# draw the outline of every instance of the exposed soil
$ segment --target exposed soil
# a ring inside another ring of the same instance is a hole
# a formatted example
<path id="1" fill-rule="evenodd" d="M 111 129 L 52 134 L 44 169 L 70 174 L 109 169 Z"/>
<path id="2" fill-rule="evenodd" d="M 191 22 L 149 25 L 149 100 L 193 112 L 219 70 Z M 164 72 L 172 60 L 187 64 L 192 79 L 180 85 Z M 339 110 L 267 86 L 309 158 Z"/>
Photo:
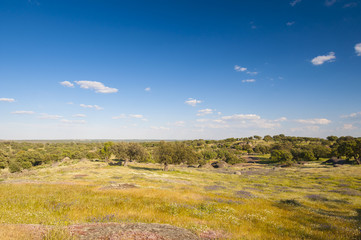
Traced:
<path id="1" fill-rule="evenodd" d="M 94 223 L 90 224 L 81 224 L 68 226 L 67 229 L 72 236 L 76 239 L 83 240 L 136 240 L 188 240 L 211 239 L 217 239 L 215 238 L 209 238 L 209 236 L 218 235 L 212 232 L 211 234 L 205 233 L 205 237 L 200 238 L 188 230 L 165 224 L 156 224 L 134 223 Z M 0 226 L 12 226 L 12 228 L 21 230 L 27 232 L 28 239 L 35 240 L 43 239 L 47 232 L 53 228 L 50 226 L 31 224 L 0 224 Z"/>
<path id="2" fill-rule="evenodd" d="M 152 224 L 136 223 L 132 224 L 114 223 L 103 223 L 99 224 L 74 225 L 69 227 L 70 232 L 76 236 L 78 236 L 80 240 L 90 239 L 119 240 L 127 239 L 142 240 L 171 240 L 186 239 L 193 240 L 199 239 L 196 235 L 187 230 L 169 225 L 161 224 Z"/>

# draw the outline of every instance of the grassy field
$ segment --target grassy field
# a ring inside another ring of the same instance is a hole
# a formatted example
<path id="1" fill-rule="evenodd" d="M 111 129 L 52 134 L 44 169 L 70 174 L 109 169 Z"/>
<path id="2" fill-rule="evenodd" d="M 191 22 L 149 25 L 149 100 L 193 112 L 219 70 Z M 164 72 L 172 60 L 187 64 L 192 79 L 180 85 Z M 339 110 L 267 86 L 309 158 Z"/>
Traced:
<path id="1" fill-rule="evenodd" d="M 171 167 L 171 171 L 163 172 L 161 165 L 130 163 L 129 167 L 109 166 L 102 162 L 86 161 L 69 161 L 51 166 L 41 166 L 26 172 L 11 174 L 3 170 L 0 177 L 0 223 L 5 224 L 0 226 L 0 238 L 4 239 L 12 237 L 26 240 L 26 234 L 18 231 L 15 224 L 39 224 L 61 226 L 82 223 L 107 222 L 127 222 L 164 223 L 188 229 L 201 236 L 206 233 L 226 239 L 361 239 L 361 167 L 345 165 L 339 167 L 325 166 L 317 162 L 295 167 L 279 168 L 263 164 L 242 164 L 224 169 Z"/>

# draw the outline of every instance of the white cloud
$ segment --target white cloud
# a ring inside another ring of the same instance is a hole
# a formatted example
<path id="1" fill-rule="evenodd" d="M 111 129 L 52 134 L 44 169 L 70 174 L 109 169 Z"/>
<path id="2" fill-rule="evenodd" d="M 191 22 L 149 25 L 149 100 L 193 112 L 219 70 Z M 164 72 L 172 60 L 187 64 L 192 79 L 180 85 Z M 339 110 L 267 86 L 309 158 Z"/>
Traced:
<path id="1" fill-rule="evenodd" d="M 183 127 L 185 125 L 185 121 L 178 121 L 173 124 L 178 127 Z"/>
<path id="2" fill-rule="evenodd" d="M 23 111 L 18 111 L 10 112 L 13 114 L 24 115 L 28 115 L 35 114 L 35 112 L 33 111 L 25 111 L 21 110 Z"/>
<path id="3" fill-rule="evenodd" d="M 201 100 L 197 100 L 192 98 L 187 98 L 189 99 L 185 101 L 185 103 L 191 106 L 195 107 L 197 104 L 202 103 L 202 101 Z"/>
<path id="4" fill-rule="evenodd" d="M 203 110 L 198 110 L 198 112 L 197 116 L 202 116 L 210 114 L 214 114 L 212 113 L 216 110 L 210 109 L 201 109 Z"/>
<path id="5" fill-rule="evenodd" d="M 326 6 L 331 6 L 336 3 L 337 0 L 326 0 L 325 3 Z"/>
<path id="6" fill-rule="evenodd" d="M 259 73 L 257 72 L 253 72 L 247 71 L 247 74 L 252 75 L 257 75 Z"/>
<path id="7" fill-rule="evenodd" d="M 295 22 L 293 21 L 291 22 L 287 22 L 286 24 L 287 26 L 291 26 L 295 24 Z"/>
<path id="8" fill-rule="evenodd" d="M 149 87 L 145 88 L 144 90 L 148 92 L 151 91 L 151 88 Z"/>
<path id="9" fill-rule="evenodd" d="M 161 127 L 163 126 L 160 127 L 152 126 L 151 129 L 158 130 L 163 130 L 167 131 L 171 129 L 167 127 Z"/>
<path id="10" fill-rule="evenodd" d="M 80 107 L 93 109 L 98 110 L 103 110 L 103 108 L 97 105 L 90 105 L 80 104 Z"/>
<path id="11" fill-rule="evenodd" d="M 233 114 L 235 115 L 228 116 L 224 116 L 220 119 L 227 120 L 253 120 L 260 119 L 260 116 L 253 114 Z"/>
<path id="12" fill-rule="evenodd" d="M 60 85 L 67 87 L 74 87 L 74 84 L 68 81 L 64 81 L 59 83 L 62 84 Z"/>
<path id="13" fill-rule="evenodd" d="M 51 115 L 44 113 L 43 113 L 38 117 L 41 119 L 52 119 L 54 120 L 63 118 L 63 116 L 57 115 Z"/>
<path id="14" fill-rule="evenodd" d="M 282 117 L 273 121 L 278 122 L 282 122 L 287 121 L 287 118 L 286 117 Z"/>
<path id="15" fill-rule="evenodd" d="M 112 117 L 112 119 L 124 119 L 128 117 L 124 114 L 120 114 L 120 115 Z"/>
<path id="16" fill-rule="evenodd" d="M 355 112 L 357 113 L 352 113 L 348 115 L 344 115 L 340 117 L 344 118 L 352 118 L 361 117 L 361 112 Z"/>
<path id="17" fill-rule="evenodd" d="M 352 2 L 347 4 L 346 4 L 342 7 L 345 8 L 350 8 L 358 6 L 357 5 L 357 3 L 356 2 Z"/>
<path id="18" fill-rule="evenodd" d="M 15 99 L 11 98 L 0 98 L 0 102 L 15 102 Z"/>
<path id="19" fill-rule="evenodd" d="M 235 64 L 234 69 L 235 71 L 242 72 L 247 71 L 247 68 L 236 65 Z"/>
<path id="20" fill-rule="evenodd" d="M 296 4 L 301 2 L 303 0 L 293 0 L 295 1 L 291 1 L 290 4 L 293 8 Z"/>
<path id="21" fill-rule="evenodd" d="M 84 114 L 75 114 L 71 117 L 76 117 L 83 118 L 87 116 Z"/>
<path id="22" fill-rule="evenodd" d="M 357 128 L 351 124 L 344 124 L 343 127 L 344 130 L 352 130 Z"/>
<path id="23" fill-rule="evenodd" d="M 134 118 L 140 119 L 144 118 L 143 115 L 139 114 L 129 114 L 129 117 Z"/>
<path id="24" fill-rule="evenodd" d="M 72 102 L 67 102 L 67 104 L 71 105 L 75 104 Z"/>
<path id="25" fill-rule="evenodd" d="M 315 118 L 317 119 L 301 119 L 295 120 L 296 122 L 304 124 L 321 125 L 326 125 L 331 123 L 331 120 L 325 119 L 326 118 L 319 119 Z"/>
<path id="26" fill-rule="evenodd" d="M 97 93 L 114 93 L 118 92 L 118 89 L 114 88 L 106 87 L 103 83 L 95 81 L 75 81 L 81 88 L 86 89 L 91 89 L 95 91 Z"/>
<path id="27" fill-rule="evenodd" d="M 305 126 L 307 127 L 297 128 L 291 128 L 290 131 L 293 132 L 300 132 L 304 134 L 305 130 L 309 131 L 310 132 L 316 132 L 321 128 L 318 126 Z"/>
<path id="28" fill-rule="evenodd" d="M 202 122 L 200 123 L 211 121 L 208 119 L 196 119 L 197 122 Z"/>
<path id="29" fill-rule="evenodd" d="M 241 81 L 243 82 L 241 83 L 252 83 L 256 81 L 255 79 L 246 79 Z"/>
<path id="30" fill-rule="evenodd" d="M 62 123 L 71 124 L 84 124 L 87 122 L 84 120 L 74 120 L 62 119 L 61 121 Z"/>
<path id="31" fill-rule="evenodd" d="M 328 55 L 324 55 L 318 56 L 312 59 L 312 61 L 311 61 L 313 65 L 321 65 L 326 62 L 330 62 L 335 60 L 336 58 L 336 57 L 334 52 L 330 52 Z"/>
<path id="32" fill-rule="evenodd" d="M 359 44 L 356 44 L 354 48 L 355 48 L 355 53 L 356 51 L 357 56 L 361 56 L 361 43 L 357 43 Z"/>
<path id="33" fill-rule="evenodd" d="M 138 119 L 145 121 L 148 121 L 143 115 L 139 114 L 120 114 L 120 115 L 112 117 L 112 119 L 125 119 L 129 118 Z"/>

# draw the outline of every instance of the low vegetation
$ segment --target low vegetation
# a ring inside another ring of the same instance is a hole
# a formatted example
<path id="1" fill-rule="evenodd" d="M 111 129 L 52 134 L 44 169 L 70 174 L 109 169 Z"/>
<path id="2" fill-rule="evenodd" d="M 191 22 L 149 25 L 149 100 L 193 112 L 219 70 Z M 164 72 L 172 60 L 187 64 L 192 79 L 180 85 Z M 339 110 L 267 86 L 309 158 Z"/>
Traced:
<path id="1" fill-rule="evenodd" d="M 202 239 L 359 239 L 361 235 L 361 169 L 358 164 L 360 157 L 358 150 L 360 139 L 349 137 L 330 137 L 326 139 L 289 137 L 279 135 L 215 141 L 211 140 L 201 140 L 174 142 L 20 142 L 7 141 L 0 142 L 0 189 L 0 239 L 25 239 L 30 233 L 18 224 L 52 226 L 40 236 L 44 239 L 76 239 L 64 227 L 76 224 L 117 222 L 130 223 L 155 223 L 168 224 L 190 230 Z M 324 164 L 332 156 L 344 164 Z"/>

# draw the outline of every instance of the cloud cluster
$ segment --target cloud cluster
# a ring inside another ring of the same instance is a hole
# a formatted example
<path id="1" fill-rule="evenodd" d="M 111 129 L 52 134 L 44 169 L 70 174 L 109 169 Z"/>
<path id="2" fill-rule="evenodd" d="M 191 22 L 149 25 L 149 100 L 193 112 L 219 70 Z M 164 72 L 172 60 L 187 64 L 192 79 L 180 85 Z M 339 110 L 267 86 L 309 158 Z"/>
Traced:
<path id="1" fill-rule="evenodd" d="M 139 119 L 144 121 L 148 121 L 143 115 L 139 114 L 120 114 L 120 115 L 112 117 L 112 119 Z"/>
<path id="2" fill-rule="evenodd" d="M 64 81 L 59 83 L 61 84 L 61 85 L 65 87 L 74 87 L 74 84 L 68 81 Z"/>
<path id="3" fill-rule="evenodd" d="M 191 98 L 187 98 L 189 99 L 185 101 L 185 104 L 187 104 L 194 107 L 198 104 L 202 103 L 202 101 L 200 100 L 195 99 Z"/>
<path id="4" fill-rule="evenodd" d="M 313 65 L 321 65 L 325 63 L 326 62 L 330 62 L 335 60 L 336 58 L 335 54 L 334 52 L 330 52 L 328 55 L 324 55 L 318 56 L 312 59 L 311 61 Z"/>
<path id="5" fill-rule="evenodd" d="M 36 113 L 33 111 L 26 111 L 22 110 L 20 111 L 15 111 L 11 112 L 12 114 L 21 115 L 31 115 Z"/>
<path id="6" fill-rule="evenodd" d="M 197 122 L 196 126 L 203 129 L 207 128 L 216 129 L 226 128 L 229 129 L 260 129 L 258 128 L 265 129 L 273 129 L 281 126 L 280 122 L 288 120 L 286 118 L 282 118 L 274 120 L 262 119 L 259 115 L 253 114 L 233 114 L 235 115 L 224 116 L 218 119 L 197 119 L 196 122 Z"/>
<path id="7" fill-rule="evenodd" d="M 236 65 L 235 64 L 234 69 L 235 71 L 242 72 L 247 71 L 247 68 Z"/>
<path id="8" fill-rule="evenodd" d="M 348 115 L 344 115 L 340 117 L 342 118 L 356 118 L 361 117 L 361 112 L 354 112 L 356 113 L 352 113 Z"/>
<path id="9" fill-rule="evenodd" d="M 71 117 L 83 118 L 87 116 L 84 114 L 75 114 Z"/>
<path id="10" fill-rule="evenodd" d="M 74 120 L 62 119 L 61 122 L 67 124 L 84 124 L 87 122 L 84 120 Z"/>
<path id="11" fill-rule="evenodd" d="M 251 120 L 260 119 L 261 117 L 255 114 L 233 114 L 235 115 L 228 116 L 224 116 L 220 119 L 225 120 Z"/>
<path id="12" fill-rule="evenodd" d="M 76 81 L 74 82 L 80 86 L 80 88 L 93 90 L 97 93 L 114 93 L 118 92 L 118 89 L 114 88 L 106 87 L 103 83 L 95 81 Z"/>
<path id="13" fill-rule="evenodd" d="M 241 83 L 252 83 L 257 81 L 254 79 L 246 79 L 241 81 L 243 82 Z"/>
<path id="14" fill-rule="evenodd" d="M 299 3 L 303 0 L 294 0 L 290 2 L 290 4 L 293 8 L 297 3 Z"/>
<path id="15" fill-rule="evenodd" d="M 356 51 L 357 56 L 361 56 L 361 43 L 357 43 L 359 44 L 356 44 L 354 48 L 355 48 L 355 53 Z"/>
<path id="16" fill-rule="evenodd" d="M 97 105 L 92 105 L 80 104 L 80 107 L 93 109 L 98 110 L 103 110 L 103 108 Z"/>
<path id="17" fill-rule="evenodd" d="M 95 81 L 75 81 L 76 84 L 80 86 L 80 88 L 93 90 L 97 93 L 114 93 L 118 92 L 118 89 L 105 86 L 103 83 Z M 65 87 L 74 87 L 74 84 L 68 81 L 67 81 L 60 82 L 60 84 Z"/>
<path id="18" fill-rule="evenodd" d="M 295 120 L 296 122 L 304 124 L 319 125 L 326 125 L 331 123 L 331 120 L 330 120 L 323 118 L 316 118 L 314 119 L 301 119 Z"/>
<path id="19" fill-rule="evenodd" d="M 42 119 L 50 119 L 55 120 L 63 118 L 63 116 L 57 115 L 50 115 L 45 113 L 41 113 L 43 114 L 40 114 L 39 118 Z"/>
<path id="20" fill-rule="evenodd" d="M 201 109 L 203 110 L 198 110 L 198 112 L 197 116 L 202 116 L 210 114 L 214 114 L 212 113 L 216 110 L 210 109 Z"/>
<path id="21" fill-rule="evenodd" d="M 326 6 L 331 6 L 335 4 L 337 0 L 326 0 L 325 3 Z"/>
<path id="22" fill-rule="evenodd" d="M 15 99 L 11 98 L 0 98 L 0 102 L 11 102 L 9 103 L 14 102 L 15 102 Z"/>

